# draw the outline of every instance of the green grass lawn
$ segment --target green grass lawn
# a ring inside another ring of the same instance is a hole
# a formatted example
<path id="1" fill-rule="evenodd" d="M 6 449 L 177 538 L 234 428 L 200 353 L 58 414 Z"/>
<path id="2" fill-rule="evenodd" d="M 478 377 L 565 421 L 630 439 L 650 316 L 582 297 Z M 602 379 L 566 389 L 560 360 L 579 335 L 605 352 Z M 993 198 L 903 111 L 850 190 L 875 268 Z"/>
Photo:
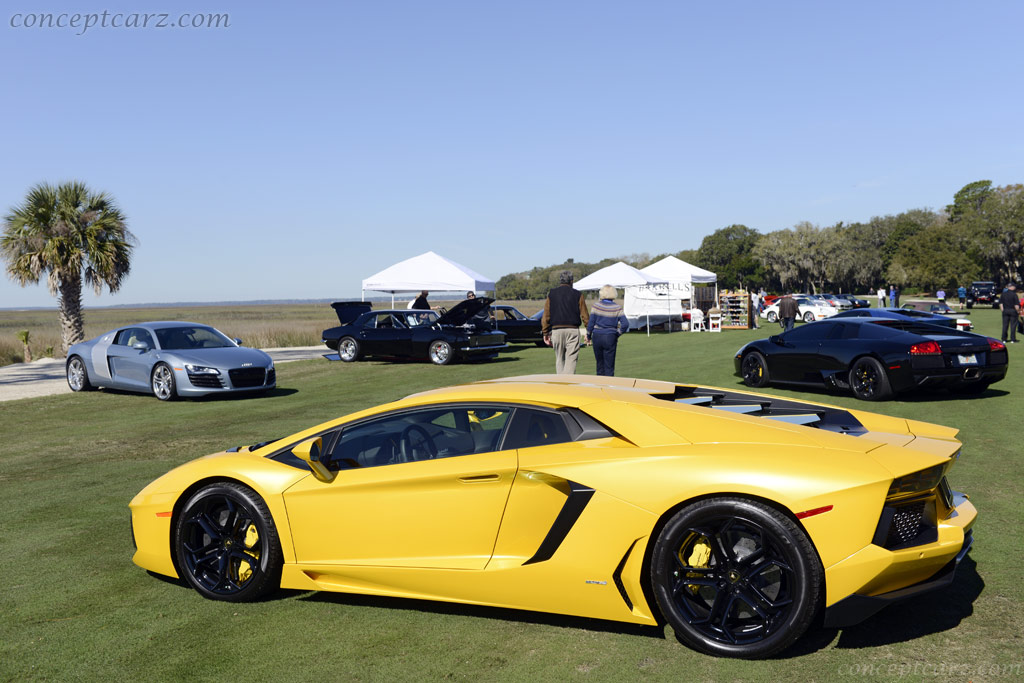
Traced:
<path id="1" fill-rule="evenodd" d="M 0 460 L 0 680 L 434 680 L 692 680 L 807 681 L 864 676 L 913 680 L 1007 680 L 1024 674 L 1024 590 L 1022 586 L 1021 423 L 1013 408 L 1024 389 L 1024 344 L 1010 347 L 1009 377 L 978 398 L 962 399 L 937 392 L 879 404 L 865 404 L 845 395 L 770 388 L 768 392 L 945 424 L 960 429 L 964 453 L 950 478 L 954 487 L 969 493 L 980 511 L 974 547 L 951 588 L 896 605 L 853 629 L 813 631 L 781 658 L 764 662 L 728 661 L 700 655 L 677 643 L 670 630 L 505 610 L 322 593 L 285 592 L 265 602 L 238 605 L 205 600 L 179 584 L 150 575 L 132 564 L 127 503 L 145 484 L 181 462 L 228 447 L 283 436 L 313 424 L 424 389 L 473 380 L 554 370 L 551 350 L 520 346 L 491 363 L 442 367 L 413 363 L 307 361 L 278 365 L 278 392 L 266 398 L 161 403 L 149 396 L 97 392 L 0 403 L 0 431 L 5 445 Z M 734 387 L 742 386 L 732 372 L 732 355 L 744 342 L 778 330 L 773 325 L 760 331 L 629 335 L 620 342 L 617 374 Z M 998 336 L 999 312 L 976 308 L 971 316 L 981 333 Z M 581 351 L 580 373 L 593 373 L 593 354 Z"/>

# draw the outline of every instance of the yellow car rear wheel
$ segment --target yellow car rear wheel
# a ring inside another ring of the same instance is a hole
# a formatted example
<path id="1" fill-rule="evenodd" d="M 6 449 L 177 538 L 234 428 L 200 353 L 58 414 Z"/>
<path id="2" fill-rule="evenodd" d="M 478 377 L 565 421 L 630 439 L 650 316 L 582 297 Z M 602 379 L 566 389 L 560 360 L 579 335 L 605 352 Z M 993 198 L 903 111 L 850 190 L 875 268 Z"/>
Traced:
<path id="1" fill-rule="evenodd" d="M 809 628 L 820 604 L 823 587 L 823 568 L 810 540 L 793 520 L 765 504 L 751 500 L 731 498 L 712 498 L 689 505 L 670 518 L 658 536 L 651 560 L 652 585 L 659 608 L 680 639 L 693 648 L 709 654 L 742 658 L 770 657 L 793 644 Z"/>

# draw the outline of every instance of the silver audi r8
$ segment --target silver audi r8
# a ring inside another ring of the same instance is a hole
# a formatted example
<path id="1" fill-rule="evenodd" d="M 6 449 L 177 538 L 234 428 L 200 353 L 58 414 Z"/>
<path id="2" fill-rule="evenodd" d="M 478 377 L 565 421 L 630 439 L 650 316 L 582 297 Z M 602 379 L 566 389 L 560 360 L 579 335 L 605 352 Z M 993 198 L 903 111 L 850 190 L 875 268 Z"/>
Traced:
<path id="1" fill-rule="evenodd" d="M 213 327 L 189 322 L 165 321 L 143 323 L 118 328 L 88 341 L 72 345 L 68 352 L 66 367 L 67 380 L 72 391 L 78 392 L 100 387 L 152 393 L 159 399 L 166 401 L 179 396 L 196 396 L 237 392 L 268 392 L 276 387 L 276 374 L 273 360 L 262 350 L 243 347 L 238 339 L 232 340 Z"/>

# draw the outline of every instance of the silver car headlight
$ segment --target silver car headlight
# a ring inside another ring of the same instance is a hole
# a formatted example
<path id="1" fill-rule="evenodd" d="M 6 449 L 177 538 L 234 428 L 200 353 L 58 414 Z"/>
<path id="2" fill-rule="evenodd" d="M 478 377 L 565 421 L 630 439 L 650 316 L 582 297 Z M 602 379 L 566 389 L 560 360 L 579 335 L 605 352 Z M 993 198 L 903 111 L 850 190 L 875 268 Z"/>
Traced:
<path id="1" fill-rule="evenodd" d="M 212 375 L 221 375 L 220 371 L 216 368 L 190 364 L 185 364 L 185 369 L 189 374 Z"/>

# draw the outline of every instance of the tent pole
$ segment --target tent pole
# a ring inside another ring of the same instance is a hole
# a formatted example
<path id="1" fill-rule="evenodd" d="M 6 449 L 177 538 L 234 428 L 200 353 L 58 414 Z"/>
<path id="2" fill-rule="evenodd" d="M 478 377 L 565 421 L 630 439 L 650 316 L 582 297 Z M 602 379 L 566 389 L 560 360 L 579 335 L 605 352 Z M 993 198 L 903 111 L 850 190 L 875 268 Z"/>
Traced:
<path id="1" fill-rule="evenodd" d="M 395 303 L 395 294 L 393 291 L 391 294 L 391 308 L 394 309 Z"/>

